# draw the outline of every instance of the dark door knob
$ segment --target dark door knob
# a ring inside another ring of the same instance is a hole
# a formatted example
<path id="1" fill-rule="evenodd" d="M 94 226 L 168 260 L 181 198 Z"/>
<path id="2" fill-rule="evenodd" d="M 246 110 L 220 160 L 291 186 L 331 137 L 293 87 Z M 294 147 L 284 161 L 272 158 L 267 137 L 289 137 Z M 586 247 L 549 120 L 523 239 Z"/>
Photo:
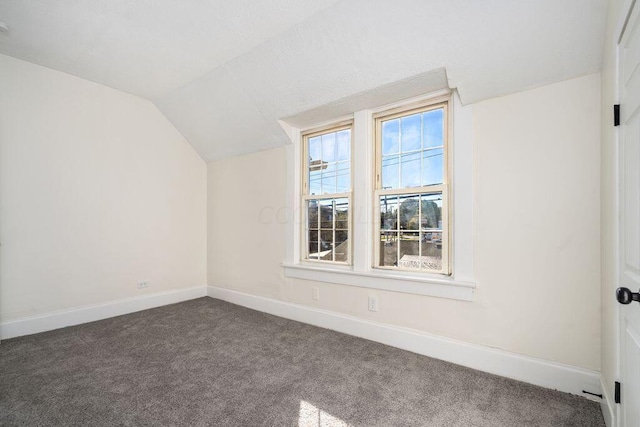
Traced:
<path id="1" fill-rule="evenodd" d="M 629 304 L 633 301 L 640 302 L 640 293 L 634 293 L 629 289 L 625 287 L 621 287 L 616 290 L 616 298 L 619 303 L 625 305 Z"/>

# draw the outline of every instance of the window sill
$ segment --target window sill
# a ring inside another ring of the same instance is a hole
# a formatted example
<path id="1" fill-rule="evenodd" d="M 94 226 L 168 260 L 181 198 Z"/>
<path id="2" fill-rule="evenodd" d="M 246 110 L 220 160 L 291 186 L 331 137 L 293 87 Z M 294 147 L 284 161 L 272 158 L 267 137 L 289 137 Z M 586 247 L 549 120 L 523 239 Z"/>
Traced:
<path id="1" fill-rule="evenodd" d="M 406 272 L 402 272 L 378 270 L 362 272 L 351 269 L 342 269 L 304 264 L 290 264 L 286 263 L 282 265 L 286 277 L 376 289 L 466 301 L 473 301 L 475 287 L 475 283 L 457 281 L 450 278 L 411 274 Z"/>

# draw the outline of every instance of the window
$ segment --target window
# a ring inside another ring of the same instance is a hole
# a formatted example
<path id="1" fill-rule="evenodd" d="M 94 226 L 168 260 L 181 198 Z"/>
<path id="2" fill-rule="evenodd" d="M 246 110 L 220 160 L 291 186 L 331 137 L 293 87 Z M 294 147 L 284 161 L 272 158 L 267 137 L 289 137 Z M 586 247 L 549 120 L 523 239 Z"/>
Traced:
<path id="1" fill-rule="evenodd" d="M 302 210 L 305 216 L 304 227 L 303 260 L 347 264 L 351 263 L 350 223 L 351 211 L 351 145 L 352 123 L 347 123 L 326 129 L 317 130 L 303 134 L 303 155 L 304 175 L 302 202 Z"/>
<path id="2" fill-rule="evenodd" d="M 374 108 L 356 110 L 351 114 L 330 120 L 329 110 L 305 112 L 283 123 L 293 143 L 287 148 L 288 163 L 287 193 L 292 216 L 286 228 L 286 257 L 283 263 L 284 275 L 290 278 L 472 301 L 475 289 L 473 239 L 473 106 L 462 106 L 457 93 L 445 90 Z M 304 123 L 312 125 L 301 129 L 294 124 Z"/>
<path id="3" fill-rule="evenodd" d="M 449 273 L 448 261 L 447 168 L 447 101 L 416 108 L 395 110 L 375 115 L 376 175 L 375 201 L 376 205 L 375 256 L 376 268 L 421 271 L 445 274 Z"/>

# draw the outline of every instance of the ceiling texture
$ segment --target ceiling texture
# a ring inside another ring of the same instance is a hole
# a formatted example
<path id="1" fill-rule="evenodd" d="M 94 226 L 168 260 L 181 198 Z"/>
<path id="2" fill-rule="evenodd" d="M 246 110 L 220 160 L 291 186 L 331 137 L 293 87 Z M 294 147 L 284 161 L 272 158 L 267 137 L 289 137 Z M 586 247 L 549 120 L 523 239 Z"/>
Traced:
<path id="1" fill-rule="evenodd" d="M 601 63 L 607 0 L 233 0 L 0 0 L 0 20 L 8 25 L 9 33 L 0 33 L 0 53 L 58 70 L 148 99 L 156 105 L 207 161 L 280 146 L 289 142 L 279 120 L 301 127 L 358 109 L 373 107 L 447 87 L 458 89 L 462 102 L 467 104 L 599 71 Z"/>

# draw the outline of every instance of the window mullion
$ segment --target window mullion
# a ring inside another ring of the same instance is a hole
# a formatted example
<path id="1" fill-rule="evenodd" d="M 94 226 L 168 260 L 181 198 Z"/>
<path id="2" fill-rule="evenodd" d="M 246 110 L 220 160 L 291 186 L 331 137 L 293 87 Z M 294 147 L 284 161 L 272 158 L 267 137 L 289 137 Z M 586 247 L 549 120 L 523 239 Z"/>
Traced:
<path id="1" fill-rule="evenodd" d="M 425 126 L 424 121 L 424 117 L 421 113 L 420 118 L 420 145 L 421 149 L 420 158 L 420 184 L 424 184 L 423 178 L 424 174 L 424 153 L 426 142 L 424 139 L 424 128 Z M 419 197 L 419 213 L 418 228 L 419 250 L 419 270 L 422 271 L 423 270 L 422 255 L 422 213 L 422 199 L 423 195 L 421 194 Z"/>
<path id="2" fill-rule="evenodd" d="M 400 117 L 399 121 L 398 142 L 398 184 L 401 189 L 402 187 L 402 120 Z"/>
<path id="3" fill-rule="evenodd" d="M 322 233 L 321 226 L 321 207 L 320 203 L 317 203 L 316 206 L 317 214 L 316 227 L 317 231 L 316 246 L 316 254 L 318 254 L 318 260 L 321 247 L 321 231 Z"/>
<path id="4" fill-rule="evenodd" d="M 336 232 L 336 213 L 337 215 L 336 208 L 336 202 L 335 198 L 332 202 L 332 261 L 335 261 L 336 249 L 336 238 L 335 240 Z"/>
<path id="5" fill-rule="evenodd" d="M 400 200 L 398 196 L 396 199 L 397 200 L 396 217 L 396 266 L 400 266 L 400 251 L 401 247 L 400 238 L 400 231 L 401 227 L 400 216 Z"/>
<path id="6" fill-rule="evenodd" d="M 422 198 L 422 194 L 420 194 L 418 198 L 418 235 L 419 249 L 418 253 L 419 259 L 419 271 L 423 270 L 422 265 Z"/>
<path id="7" fill-rule="evenodd" d="M 385 195 L 396 195 L 419 194 L 435 194 L 443 192 L 446 186 L 443 183 L 438 185 L 434 185 L 421 187 L 416 187 L 397 189 L 392 189 L 376 190 L 374 194 L 378 197 Z"/>
<path id="8" fill-rule="evenodd" d="M 322 200 L 331 199 L 346 198 L 350 197 L 351 193 L 352 192 L 346 192 L 342 193 L 330 193 L 319 195 L 306 195 L 302 196 L 303 200 Z"/>

